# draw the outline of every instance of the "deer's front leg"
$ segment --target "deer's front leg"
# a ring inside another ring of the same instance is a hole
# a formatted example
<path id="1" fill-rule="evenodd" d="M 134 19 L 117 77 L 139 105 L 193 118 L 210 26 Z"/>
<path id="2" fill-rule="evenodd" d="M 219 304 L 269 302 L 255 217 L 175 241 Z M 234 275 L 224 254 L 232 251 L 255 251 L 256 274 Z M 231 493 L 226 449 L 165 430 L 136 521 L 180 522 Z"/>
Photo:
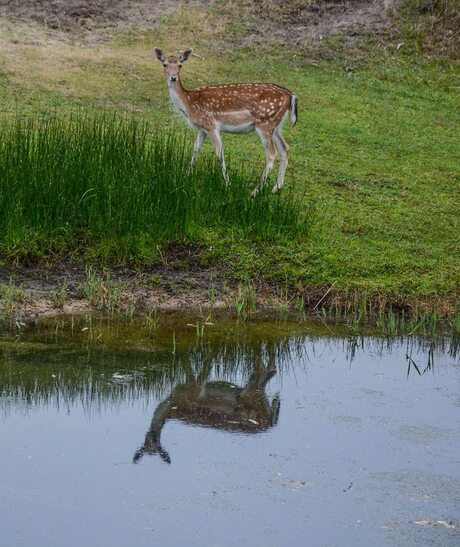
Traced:
<path id="1" fill-rule="evenodd" d="M 209 132 L 210 138 L 215 148 L 215 152 L 221 163 L 222 171 L 224 179 L 227 185 L 229 184 L 229 180 L 226 168 L 223 149 L 220 133 L 217 129 Z"/>
<path id="2" fill-rule="evenodd" d="M 257 134 L 258 134 L 264 148 L 266 155 L 266 165 L 260 182 L 252 192 L 252 196 L 255 197 L 265 184 L 270 173 L 272 171 L 277 151 L 274 141 L 274 136 L 271 132 L 264 128 L 258 127 L 256 129 Z"/>
<path id="3" fill-rule="evenodd" d="M 207 136 L 206 132 L 200 129 L 197 136 L 194 147 L 194 151 L 192 157 L 190 165 L 188 172 L 190 173 L 192 171 L 194 164 L 203 145 Z"/>

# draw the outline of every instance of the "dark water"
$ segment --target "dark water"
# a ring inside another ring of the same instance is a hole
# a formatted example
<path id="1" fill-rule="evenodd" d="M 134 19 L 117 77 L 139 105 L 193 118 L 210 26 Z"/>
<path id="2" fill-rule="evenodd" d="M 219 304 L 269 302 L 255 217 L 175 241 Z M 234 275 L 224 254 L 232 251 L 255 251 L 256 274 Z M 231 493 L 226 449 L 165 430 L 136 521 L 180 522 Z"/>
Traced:
<path id="1" fill-rule="evenodd" d="M 140 326 L 57 323 L 16 338 L 4 335 L 0 340 L 0 546 L 33 546 L 286 546 L 460 545 L 460 485 L 460 367 L 454 343 L 448 340 L 354 338 L 312 325 L 266 322 L 243 326 L 219 319 L 200 336 L 187 318 L 164 319 L 153 336 Z"/>

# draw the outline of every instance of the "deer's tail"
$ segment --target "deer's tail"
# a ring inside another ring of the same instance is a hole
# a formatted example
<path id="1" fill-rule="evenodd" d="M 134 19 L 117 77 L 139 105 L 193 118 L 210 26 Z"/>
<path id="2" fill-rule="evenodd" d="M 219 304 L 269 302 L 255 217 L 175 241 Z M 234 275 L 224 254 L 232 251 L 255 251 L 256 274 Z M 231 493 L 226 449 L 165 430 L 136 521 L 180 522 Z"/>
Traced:
<path id="1" fill-rule="evenodd" d="M 290 121 L 293 126 L 297 123 L 298 115 L 298 98 L 296 95 L 292 95 L 291 97 L 290 112 Z"/>

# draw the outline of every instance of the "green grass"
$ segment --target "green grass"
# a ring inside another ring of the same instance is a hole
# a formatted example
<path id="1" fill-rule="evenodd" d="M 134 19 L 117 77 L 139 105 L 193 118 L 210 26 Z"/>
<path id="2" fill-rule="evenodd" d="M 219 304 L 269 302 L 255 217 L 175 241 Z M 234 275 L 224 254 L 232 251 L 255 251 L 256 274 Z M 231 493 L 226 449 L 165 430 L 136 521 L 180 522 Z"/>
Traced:
<path id="1" fill-rule="evenodd" d="M 255 280 L 273 283 L 281 289 L 295 289 L 308 300 L 309 289 L 335 287 L 329 296 L 342 295 L 344 300 L 367 298 L 436 309 L 442 314 L 454 314 L 460 291 L 460 153 L 459 64 L 454 60 L 425 57 L 423 48 L 397 47 L 398 40 L 385 43 L 363 42 L 357 50 L 345 51 L 338 42 L 334 60 L 332 43 L 328 44 L 329 61 L 318 55 L 319 67 L 309 64 L 318 51 L 303 45 L 292 49 L 272 42 L 255 50 L 240 39 L 246 31 L 233 20 L 232 2 L 218 3 L 204 19 L 202 7 L 181 9 L 159 21 L 152 36 L 143 32 L 116 33 L 97 47 L 70 43 L 38 46 L 25 41 L 7 48 L 0 68 L 2 117 L 52 108 L 65 113 L 81 107 L 86 112 L 127 112 L 140 122 L 137 131 L 142 136 L 145 119 L 164 130 L 174 127 L 177 119 L 169 103 L 160 65 L 153 60 L 152 47 L 157 44 L 169 52 L 191 45 L 207 60 L 194 59 L 183 66 L 183 81 L 187 87 L 214 83 L 272 81 L 292 89 L 299 97 L 299 122 L 295 128 L 286 127 L 285 136 L 292 150 L 286 177 L 287 197 L 264 195 L 256 202 L 247 201 L 249 189 L 263 169 L 264 155 L 256 135 L 223 137 L 234 181 L 228 197 L 208 142 L 198 162 L 196 174 L 185 189 L 167 196 L 162 206 L 153 199 L 154 186 L 147 177 L 152 161 L 143 159 L 144 171 L 124 180 L 127 170 L 111 185 L 105 176 L 93 182 L 95 155 L 83 171 L 78 166 L 59 206 L 46 221 L 34 222 L 10 207 L 9 223 L 2 218 L 1 253 L 11 258 L 26 251 L 41 255 L 87 247 L 90 255 L 112 260 L 156 260 L 157 246 L 171 242 L 200 243 L 204 262 L 224 266 L 229 275 L 246 285 Z M 172 177 L 165 164 L 163 173 L 168 187 L 181 189 L 185 164 L 191 152 L 194 136 L 188 129 L 184 134 L 167 137 L 176 141 L 178 175 Z M 24 176 L 19 187 L 34 193 L 36 204 L 20 193 L 36 219 L 43 211 L 46 188 Z M 299 234 L 297 213 L 308 220 L 308 237 Z M 163 146 L 158 143 L 144 156 L 153 155 Z M 239 209 L 237 196 L 244 200 L 246 213 Z M 155 208 L 142 207 L 151 200 L 159 205 Z M 118 150 L 120 162 L 129 163 Z M 152 138 L 138 137 L 145 145 Z M 144 175 L 149 183 L 136 183 Z M 73 228 L 65 228 L 70 217 Z M 103 170 L 112 169 L 108 160 Z M 61 152 L 69 158 L 73 151 Z"/>
<path id="2" fill-rule="evenodd" d="M 13 284 L 12 279 L 8 284 L 0 283 L 0 325 L 7 325 L 12 331 L 14 328 L 19 329 L 23 326 L 21 314 L 19 308 L 19 304 L 23 302 L 26 298 L 25 292 Z"/>
<path id="3" fill-rule="evenodd" d="M 96 116 L 75 114 L 70 117 L 14 118 L 3 124 L 0 130 L 0 252 L 4 257 L 33 258 L 76 253 L 96 259 L 118 263 L 151 261 L 158 258 L 158 247 L 178 242 L 201 243 L 213 238 L 234 238 L 241 242 L 269 241 L 277 244 L 285 240 L 305 236 L 308 230 L 308 218 L 297 208 L 288 194 L 273 197 L 269 191 L 261 192 L 255 199 L 250 196 L 250 185 L 256 181 L 233 171 L 231 184 L 227 187 L 220 172 L 220 167 L 213 158 L 204 159 L 191 175 L 187 173 L 191 151 L 181 133 L 164 132 L 145 123 L 114 115 Z"/>

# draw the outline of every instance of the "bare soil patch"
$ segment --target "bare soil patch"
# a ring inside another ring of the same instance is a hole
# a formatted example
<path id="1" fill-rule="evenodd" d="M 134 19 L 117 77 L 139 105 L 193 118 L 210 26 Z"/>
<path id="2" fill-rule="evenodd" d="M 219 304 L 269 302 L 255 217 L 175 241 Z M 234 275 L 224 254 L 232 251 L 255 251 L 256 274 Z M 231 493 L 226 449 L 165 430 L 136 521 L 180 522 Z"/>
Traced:
<path id="1" fill-rule="evenodd" d="M 196 264 L 195 250 L 180 250 L 175 253 L 170 253 L 164 263 L 150 268 L 109 268 L 93 267 L 80 262 L 63 261 L 58 264 L 50 265 L 43 264 L 30 266 L 19 265 L 0 269 L 0 283 L 6 286 L 13 286 L 21 291 L 24 296 L 7 303 L 7 299 L 0 298 L 0 313 L 7 311 L 13 320 L 16 316 L 25 321 L 33 321 L 37 319 L 61 315 L 80 314 L 89 311 L 108 311 L 111 306 L 116 305 L 116 311 L 123 312 L 132 307 L 137 312 L 153 309 L 168 310 L 197 310 L 201 307 L 213 306 L 217 308 L 229 307 L 237 291 L 235 284 L 231 286 L 225 281 L 223 273 L 211 268 L 203 268 Z M 96 294 L 106 302 L 96 302 L 91 300 L 86 291 L 91 273 Z M 111 301 L 116 290 L 119 294 L 119 303 Z"/>
<path id="2" fill-rule="evenodd" d="M 326 40 L 339 36 L 349 43 L 365 35 L 386 35 L 393 29 L 389 11 L 395 4 L 397 0 L 306 0 L 252 0 L 252 9 L 254 16 L 247 38 L 255 42 L 264 43 L 269 35 L 271 41 L 301 46 L 308 45 L 317 45 Z"/>
<path id="3" fill-rule="evenodd" d="M 267 41 L 292 45 L 310 43 L 319 43 L 324 39 L 341 34 L 351 40 L 369 32 L 386 33 L 391 25 L 388 10 L 397 0 L 305 0 L 247 0 L 216 7 L 223 18 L 228 18 L 228 22 L 245 26 L 245 35 L 239 39 L 244 43 L 267 43 Z M 46 2 L 39 0 L 0 0 L 0 17 L 28 22 L 39 23 L 53 30 L 67 32 L 82 31 L 88 38 L 104 29 L 125 28 L 135 26 L 141 29 L 153 28 L 160 17 L 170 14 L 179 8 L 195 7 L 210 8 L 216 4 L 215 0 L 94 0 L 53 0 Z"/>
<path id="4" fill-rule="evenodd" d="M 138 25 L 143 28 L 153 26 L 158 17 L 182 6 L 212 3 L 205 0 L 101 0 L 52 0 L 48 1 L 36 0 L 0 0 L 0 17 L 41 23 L 53 29 L 68 31 L 73 31 L 78 28 L 93 30 L 110 27 L 120 27 Z"/>
<path id="5" fill-rule="evenodd" d="M 16 20 L 54 32 L 61 41 L 76 33 L 89 44 L 99 44 L 109 30 L 134 28 L 146 32 L 154 29 L 160 20 L 180 9 L 198 8 L 201 27 L 196 29 L 197 38 L 201 39 L 219 21 L 228 29 L 217 36 L 213 32 L 210 39 L 215 48 L 233 46 L 250 45 L 254 46 L 272 44 L 324 51 L 326 59 L 329 52 L 334 58 L 340 49 L 355 52 L 368 38 L 383 44 L 397 40 L 401 45 L 406 41 L 415 43 L 419 49 L 434 53 L 457 52 L 460 35 L 458 31 L 458 10 L 459 0 L 377 0 L 229 0 L 223 4 L 215 0 L 36 0 L 0 0 L 0 19 Z M 190 37 L 190 29 L 175 29 L 185 34 Z M 207 12 L 212 15 L 207 22 Z"/>

